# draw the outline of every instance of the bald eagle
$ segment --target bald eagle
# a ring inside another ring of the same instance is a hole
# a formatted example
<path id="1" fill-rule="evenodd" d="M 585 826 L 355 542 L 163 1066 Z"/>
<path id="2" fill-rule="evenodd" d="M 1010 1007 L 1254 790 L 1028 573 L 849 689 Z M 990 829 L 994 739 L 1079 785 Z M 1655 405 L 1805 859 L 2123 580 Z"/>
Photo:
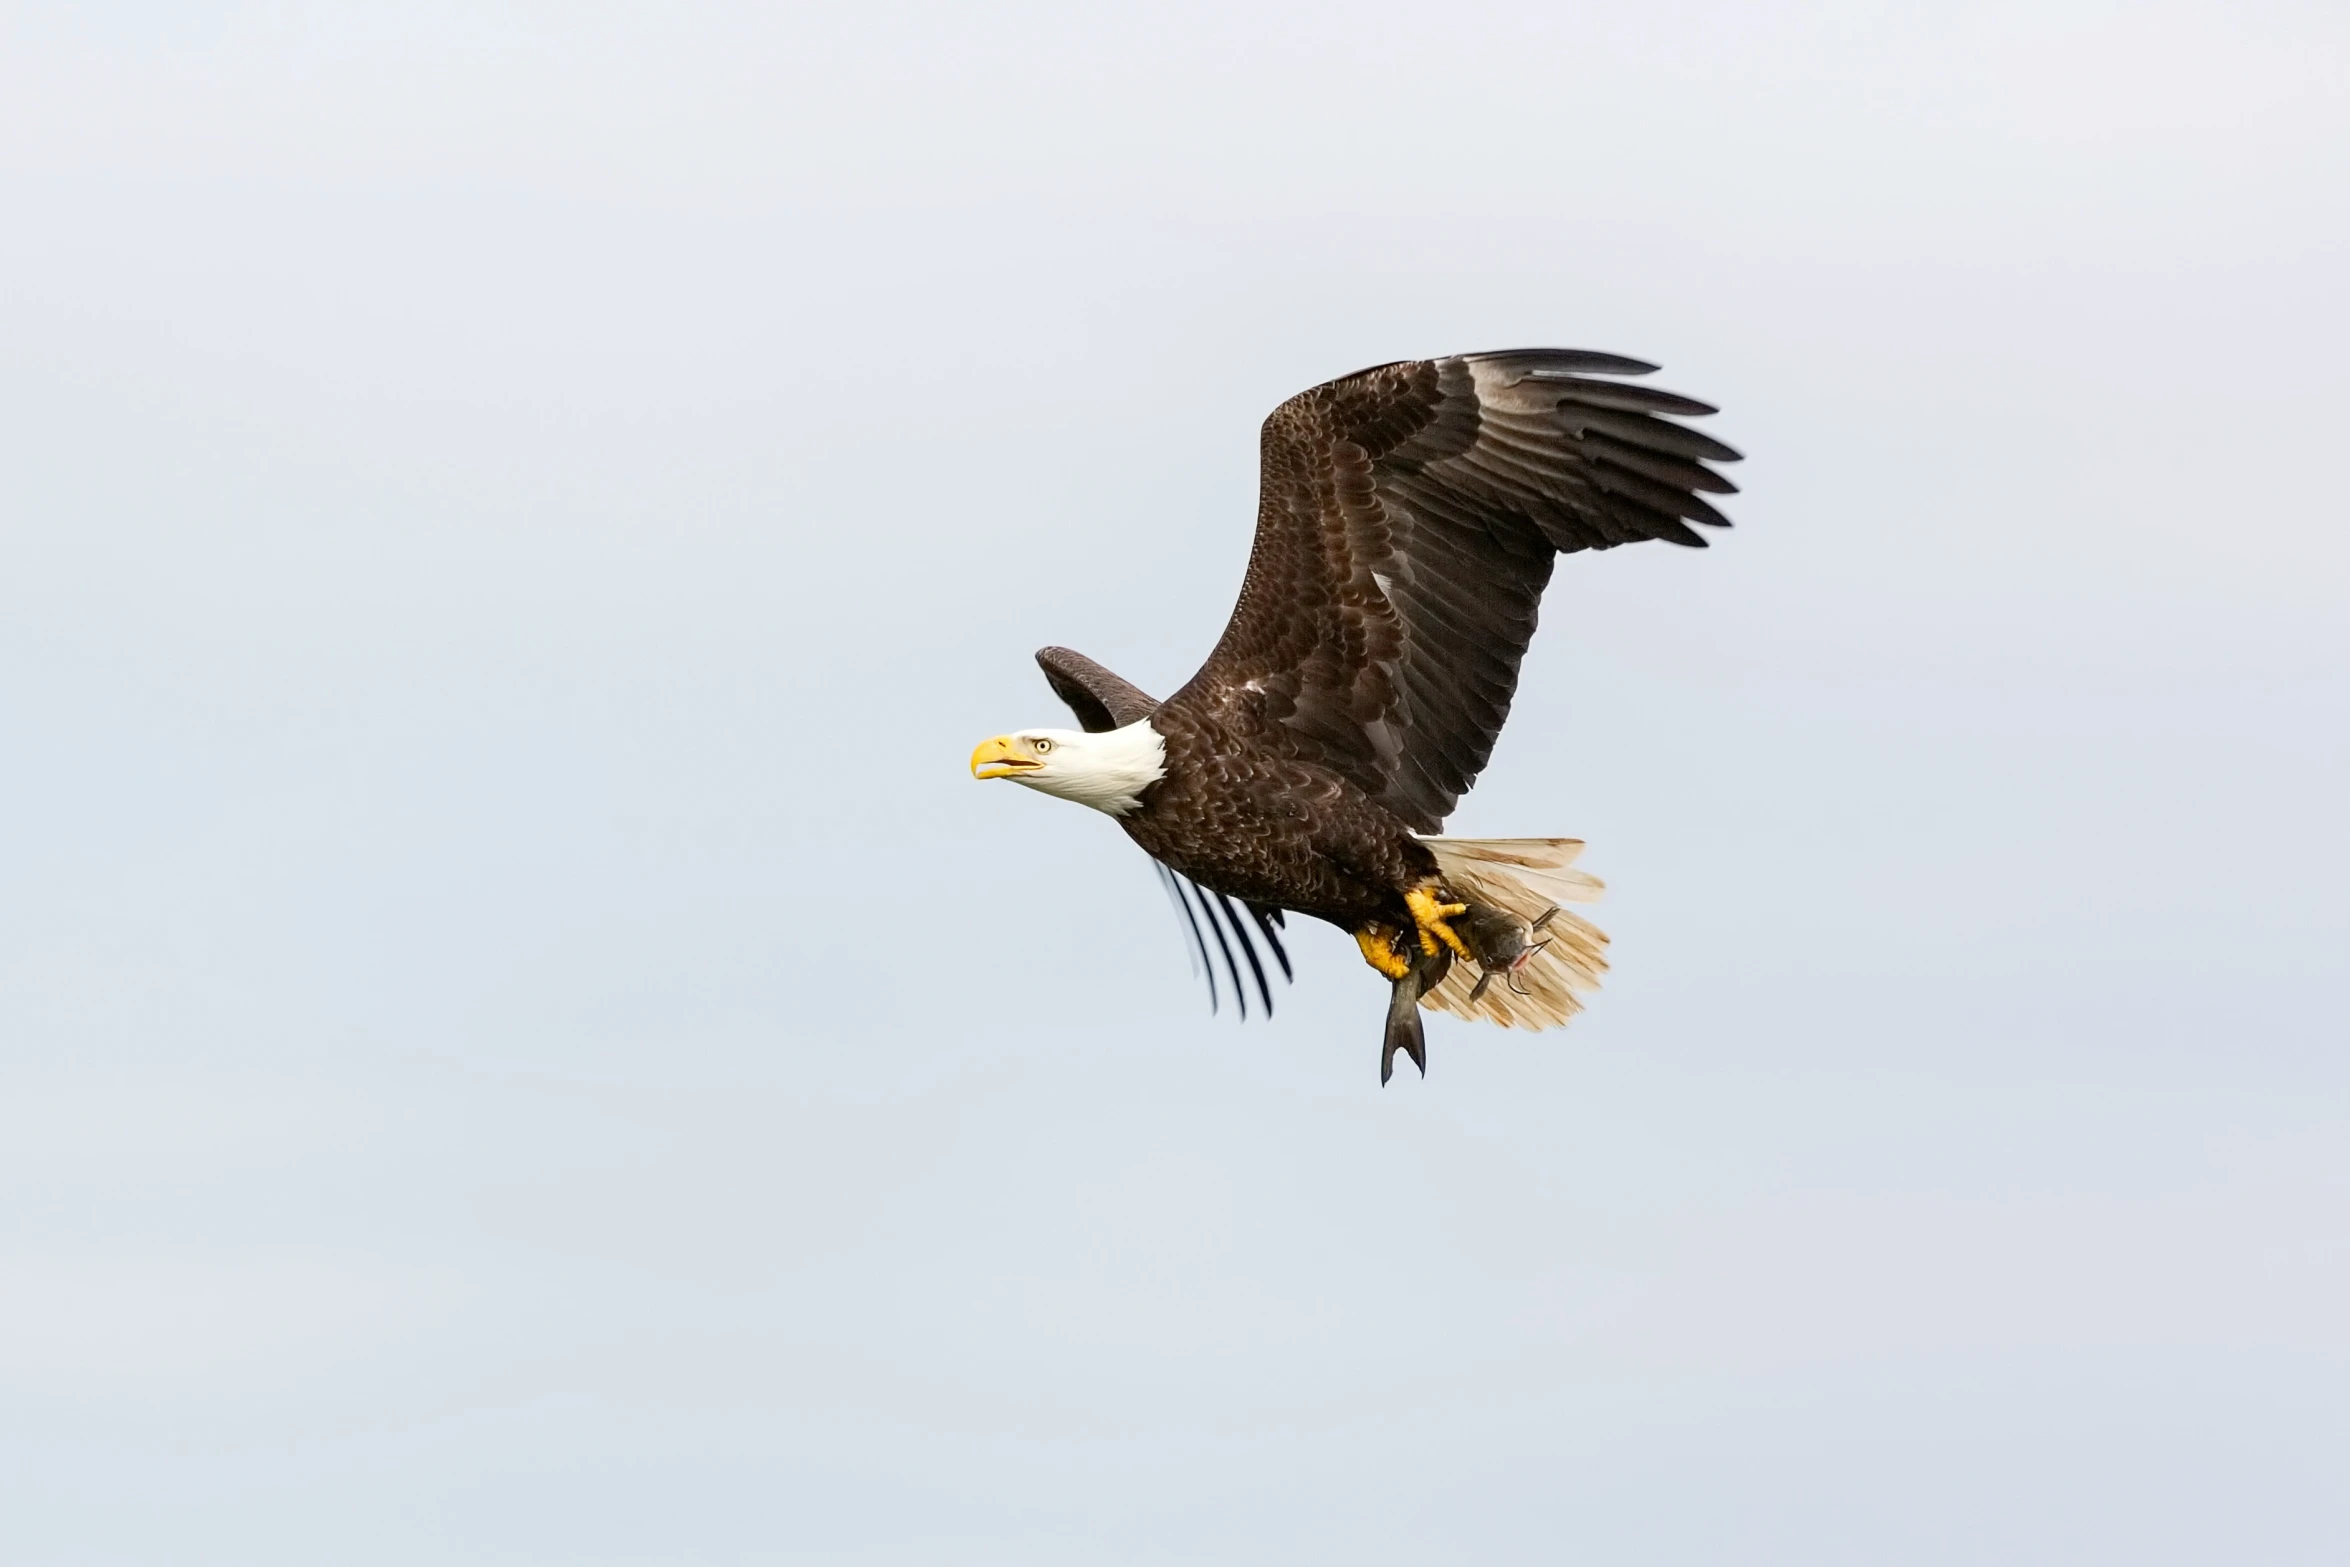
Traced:
<path id="1" fill-rule="evenodd" d="M 1653 539 L 1702 548 L 1693 524 L 1730 525 L 1703 496 L 1736 490 L 1707 464 L 1738 461 L 1737 451 L 1676 421 L 1716 411 L 1702 402 L 1627 382 L 1655 365 L 1591 351 L 1526 349 L 1384 364 L 1321 385 L 1283 402 L 1262 425 L 1260 503 L 1251 558 L 1234 613 L 1205 665 L 1163 703 L 1080 654 L 1048 646 L 1036 658 L 1081 728 L 1027 728 L 984 741 L 971 756 L 975 778 L 1003 778 L 1107 813 L 1169 874 L 1191 882 L 1220 944 L 1216 908 L 1245 947 L 1239 904 L 1287 967 L 1273 928 L 1288 910 L 1345 928 L 1391 988 L 1379 1070 L 1384 1085 L 1399 1049 L 1427 1071 L 1420 1007 L 1527 1029 L 1564 1025 L 1606 968 L 1603 933 L 1561 904 L 1595 900 L 1602 884 L 1573 865 L 1583 845 L 1566 838 L 1471 839 L 1440 836 L 1441 825 L 1486 764 L 1505 719 L 1556 555 Z"/>

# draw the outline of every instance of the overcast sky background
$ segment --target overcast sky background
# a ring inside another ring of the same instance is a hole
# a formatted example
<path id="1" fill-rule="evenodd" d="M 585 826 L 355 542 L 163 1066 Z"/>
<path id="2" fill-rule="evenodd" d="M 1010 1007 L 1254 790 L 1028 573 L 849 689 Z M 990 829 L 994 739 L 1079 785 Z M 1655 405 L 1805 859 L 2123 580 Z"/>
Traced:
<path id="1" fill-rule="evenodd" d="M 2333 4 L 1389 6 L 1212 7 L 0 6 L 0 1555 L 15 1563 L 2341 1562 L 2350 1551 L 2349 546 L 2338 466 L 2350 403 L 2350 17 Z M 1585 836 L 1618 968 L 1586 1017 L 1553 1036 L 1431 1023 L 1431 1076 L 1376 1085 L 1383 989 L 1335 930 L 1297 932 L 1301 976 L 1271 1025 L 1211 1017 L 1147 864 L 1104 819 L 965 773 L 978 738 L 1063 718 L 1028 655 L 1064 641 L 1164 695 L 1213 641 L 1245 562 L 1259 418 L 1296 389 L 1389 358 L 1536 343 L 1640 354 L 1746 452 L 1733 532 L 1704 554 L 1652 546 L 1565 563 L 1508 732 L 1456 830 Z"/>

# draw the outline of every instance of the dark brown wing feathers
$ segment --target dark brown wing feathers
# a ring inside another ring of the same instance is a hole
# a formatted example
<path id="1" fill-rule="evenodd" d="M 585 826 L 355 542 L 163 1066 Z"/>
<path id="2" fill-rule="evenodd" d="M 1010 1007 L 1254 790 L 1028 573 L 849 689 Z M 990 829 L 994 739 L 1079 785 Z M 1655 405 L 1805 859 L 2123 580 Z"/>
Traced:
<path id="1" fill-rule="evenodd" d="M 1419 831 L 1435 830 L 1485 764 L 1505 718 L 1555 554 L 1652 539 L 1703 546 L 1691 524 L 1729 525 L 1701 495 L 1732 493 L 1736 486 L 1704 465 L 1737 460 L 1734 449 L 1670 420 L 1714 411 L 1696 400 L 1600 377 L 1647 374 L 1654 366 L 1616 356 L 1569 350 L 1525 350 L 1383 365 L 1313 388 L 1278 407 L 1262 427 L 1260 515 L 1249 567 L 1232 620 L 1203 668 L 1171 702 L 1247 741 L 1335 768 Z M 1085 720 L 1086 710 L 1062 683 L 1076 678 L 1046 662 L 1047 675 Z"/>
<path id="2" fill-rule="evenodd" d="M 1084 731 L 1101 732 L 1123 727 L 1144 717 L 1158 705 L 1155 699 L 1094 661 L 1070 649 L 1054 646 L 1039 650 L 1035 656 L 1054 692 L 1072 709 Z"/>

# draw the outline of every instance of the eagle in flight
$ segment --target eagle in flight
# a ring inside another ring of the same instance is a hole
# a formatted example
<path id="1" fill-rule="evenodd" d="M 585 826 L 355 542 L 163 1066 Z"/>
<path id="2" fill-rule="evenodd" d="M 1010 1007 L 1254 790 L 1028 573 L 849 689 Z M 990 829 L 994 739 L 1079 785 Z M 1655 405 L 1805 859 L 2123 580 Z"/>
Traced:
<path id="1" fill-rule="evenodd" d="M 1036 658 L 1080 729 L 1030 728 L 985 740 L 970 759 L 975 778 L 1003 778 L 1110 814 L 1175 884 L 1187 882 L 1239 988 L 1227 926 L 1271 999 L 1240 909 L 1288 969 L 1275 929 L 1289 910 L 1343 927 L 1392 988 L 1380 1062 L 1384 1084 L 1400 1049 L 1426 1074 L 1420 1007 L 1537 1030 L 1566 1023 L 1606 968 L 1603 933 L 1561 904 L 1595 900 L 1602 884 L 1574 866 L 1579 840 L 1446 838 L 1439 828 L 1491 756 L 1557 555 L 1653 539 L 1702 548 L 1695 524 L 1730 525 L 1703 496 L 1737 488 L 1710 467 L 1740 453 L 1676 420 L 1713 413 L 1711 405 L 1630 382 L 1656 366 L 1590 350 L 1523 349 L 1378 365 L 1284 401 L 1262 425 L 1259 519 L 1240 599 L 1222 636 L 1193 679 L 1162 703 L 1078 653 L 1048 646 Z"/>

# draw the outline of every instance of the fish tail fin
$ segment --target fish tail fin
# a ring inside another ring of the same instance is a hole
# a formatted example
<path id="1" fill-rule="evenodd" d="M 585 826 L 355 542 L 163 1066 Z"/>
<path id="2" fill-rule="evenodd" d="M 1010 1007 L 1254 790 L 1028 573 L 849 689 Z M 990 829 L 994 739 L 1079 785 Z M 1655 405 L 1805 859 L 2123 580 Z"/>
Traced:
<path id="1" fill-rule="evenodd" d="M 1562 904 L 1595 902 L 1605 889 L 1599 879 L 1573 867 L 1584 846 L 1580 840 L 1551 838 L 1491 839 L 1424 837 L 1419 840 L 1434 853 L 1445 888 L 1472 907 L 1459 923 L 1485 966 L 1459 963 L 1419 1001 L 1421 1005 L 1457 1016 L 1531 1030 L 1562 1026 L 1583 1008 L 1578 992 L 1596 989 L 1606 968 L 1607 935 Z"/>
<path id="2" fill-rule="evenodd" d="M 1416 965 L 1412 972 L 1393 982 L 1381 1058 L 1380 1079 L 1383 1088 L 1392 1076 L 1394 1059 L 1399 1049 L 1412 1060 L 1424 1079 L 1426 1072 L 1425 1035 L 1418 1004 L 1422 994 L 1420 972 Z"/>

